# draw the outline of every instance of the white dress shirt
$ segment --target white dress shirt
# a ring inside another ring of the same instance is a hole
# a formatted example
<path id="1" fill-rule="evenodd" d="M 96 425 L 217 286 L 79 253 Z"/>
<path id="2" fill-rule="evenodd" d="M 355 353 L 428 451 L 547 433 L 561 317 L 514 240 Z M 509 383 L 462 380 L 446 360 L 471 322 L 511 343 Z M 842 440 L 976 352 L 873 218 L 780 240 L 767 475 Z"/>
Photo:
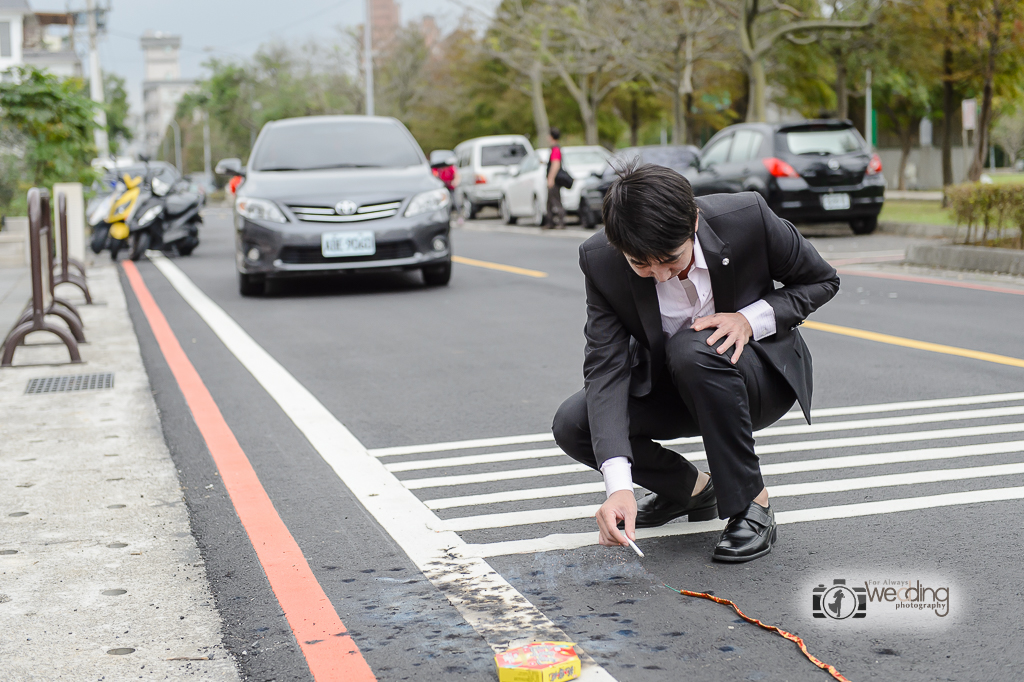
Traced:
<path id="1" fill-rule="evenodd" d="M 677 277 L 656 284 L 663 332 L 668 339 L 680 330 L 691 325 L 697 318 L 715 314 L 714 300 L 709 271 L 698 239 L 694 238 L 694 262 L 685 279 Z M 765 300 L 761 299 L 737 311 L 746 318 L 753 332 L 753 339 L 759 340 L 776 333 L 776 321 L 774 311 Z M 607 496 L 619 490 L 632 490 L 631 463 L 625 455 L 607 459 L 601 466 Z"/>

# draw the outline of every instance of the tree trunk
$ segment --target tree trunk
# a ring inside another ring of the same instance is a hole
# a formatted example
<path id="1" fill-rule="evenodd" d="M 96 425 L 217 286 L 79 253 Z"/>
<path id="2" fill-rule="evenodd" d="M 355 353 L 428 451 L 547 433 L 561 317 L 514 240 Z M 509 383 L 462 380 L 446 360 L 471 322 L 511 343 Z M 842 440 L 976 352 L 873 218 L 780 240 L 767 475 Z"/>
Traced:
<path id="1" fill-rule="evenodd" d="M 837 108 L 836 117 L 841 120 L 849 118 L 847 80 L 847 73 L 844 55 L 840 54 L 836 59 L 836 71 L 837 73 L 835 90 L 837 99 Z"/>
<path id="2" fill-rule="evenodd" d="M 531 96 L 536 133 L 536 146 L 546 145 L 550 129 L 550 125 L 543 94 L 543 77 L 542 64 L 540 60 L 535 60 L 531 66 L 530 72 L 531 90 Z"/>
<path id="3" fill-rule="evenodd" d="M 638 138 L 639 121 L 638 102 L 638 97 L 635 87 L 631 91 L 630 122 L 630 132 L 631 146 L 635 147 L 639 145 Z"/>
<path id="4" fill-rule="evenodd" d="M 749 88 L 749 93 L 746 122 L 766 122 L 766 77 L 763 60 L 757 58 L 748 60 Z"/>
<path id="5" fill-rule="evenodd" d="M 978 123 L 974 158 L 970 166 L 969 177 L 970 181 L 978 181 L 983 171 L 985 159 L 989 142 L 989 131 L 992 115 L 993 84 L 996 58 L 999 50 L 999 39 L 1001 27 L 1002 9 L 999 0 L 993 0 L 992 4 L 993 12 L 993 24 L 989 32 L 989 47 L 985 73 L 985 79 L 981 111 Z"/>

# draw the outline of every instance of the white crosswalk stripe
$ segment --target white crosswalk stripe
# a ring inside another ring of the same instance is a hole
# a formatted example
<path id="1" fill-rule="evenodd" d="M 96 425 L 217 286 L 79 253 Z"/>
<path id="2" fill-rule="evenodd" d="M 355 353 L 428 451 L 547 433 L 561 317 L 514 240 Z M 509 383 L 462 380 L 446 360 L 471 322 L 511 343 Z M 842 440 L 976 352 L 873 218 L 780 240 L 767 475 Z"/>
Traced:
<path id="1" fill-rule="evenodd" d="M 814 411 L 815 424 L 776 425 L 758 432 L 756 449 L 779 523 L 795 523 L 903 512 L 944 506 L 1024 499 L 1024 392 L 819 409 Z M 557 447 L 529 447 L 552 442 L 548 433 L 376 449 L 370 451 L 433 511 L 447 511 L 435 531 L 455 531 L 467 542 L 462 551 L 476 557 L 568 549 L 597 543 L 592 516 L 605 496 L 600 474 L 567 458 Z M 721 531 L 724 521 L 692 522 L 681 520 L 662 527 L 638 531 L 639 539 Z M 694 462 L 707 461 L 699 438 L 683 438 L 663 442 Z M 803 416 L 793 411 L 783 419 L 796 420 Z M 801 459 L 801 453 L 819 453 L 815 457 Z"/>

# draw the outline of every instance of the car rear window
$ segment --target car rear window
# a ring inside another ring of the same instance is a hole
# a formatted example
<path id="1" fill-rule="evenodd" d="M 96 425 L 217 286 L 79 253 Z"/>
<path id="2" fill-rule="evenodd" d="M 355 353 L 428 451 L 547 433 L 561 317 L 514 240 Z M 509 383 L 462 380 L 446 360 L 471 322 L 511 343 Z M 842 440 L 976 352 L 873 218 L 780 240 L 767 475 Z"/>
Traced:
<path id="1" fill-rule="evenodd" d="M 258 171 L 294 171 L 354 167 L 407 167 L 423 163 L 422 158 L 414 142 L 406 131 L 393 121 L 320 121 L 274 127 L 267 130 L 260 141 L 252 167 Z"/>
<path id="2" fill-rule="evenodd" d="M 839 155 L 862 151 L 863 143 L 854 129 L 848 128 L 844 129 L 793 131 L 779 133 L 789 151 L 794 154 L 832 154 Z"/>
<path id="3" fill-rule="evenodd" d="M 588 164 L 599 165 L 604 163 L 608 159 L 608 155 L 592 149 L 579 149 L 563 148 L 562 151 L 564 159 L 567 164 Z"/>
<path id="4" fill-rule="evenodd" d="M 524 145 L 517 143 L 487 145 L 481 147 L 481 166 L 497 166 L 518 165 L 527 156 L 527 150 Z"/>

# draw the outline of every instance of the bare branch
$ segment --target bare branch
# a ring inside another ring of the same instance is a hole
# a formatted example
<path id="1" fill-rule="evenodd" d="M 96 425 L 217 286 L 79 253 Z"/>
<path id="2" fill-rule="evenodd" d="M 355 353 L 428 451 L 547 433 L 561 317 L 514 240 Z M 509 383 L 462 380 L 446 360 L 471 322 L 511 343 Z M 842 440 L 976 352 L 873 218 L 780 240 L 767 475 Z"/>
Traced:
<path id="1" fill-rule="evenodd" d="M 861 29 L 868 28 L 874 23 L 873 19 L 861 21 L 843 21 L 816 19 L 793 22 L 777 28 L 763 37 L 758 39 L 754 51 L 755 58 L 759 58 L 769 50 L 776 41 L 789 34 L 807 31 L 829 31 L 851 29 Z"/>

